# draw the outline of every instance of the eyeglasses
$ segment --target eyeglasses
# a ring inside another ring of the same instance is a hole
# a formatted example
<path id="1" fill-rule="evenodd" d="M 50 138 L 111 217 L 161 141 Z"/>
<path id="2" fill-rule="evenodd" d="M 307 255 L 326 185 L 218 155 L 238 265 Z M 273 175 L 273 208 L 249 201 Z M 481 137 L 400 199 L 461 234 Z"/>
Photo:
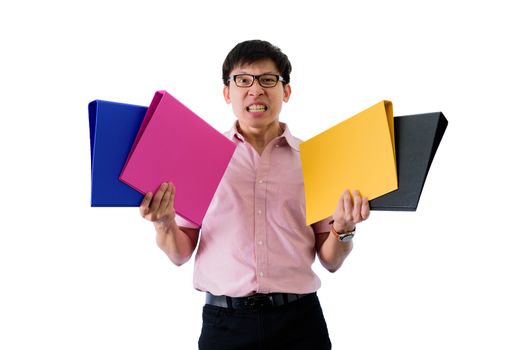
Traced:
<path id="1" fill-rule="evenodd" d="M 274 74 L 263 74 L 259 75 L 243 74 L 237 74 L 229 77 L 228 82 L 232 80 L 234 81 L 237 87 L 246 88 L 251 87 L 256 79 L 262 87 L 269 88 L 276 86 L 280 81 L 285 82 L 282 76 Z"/>

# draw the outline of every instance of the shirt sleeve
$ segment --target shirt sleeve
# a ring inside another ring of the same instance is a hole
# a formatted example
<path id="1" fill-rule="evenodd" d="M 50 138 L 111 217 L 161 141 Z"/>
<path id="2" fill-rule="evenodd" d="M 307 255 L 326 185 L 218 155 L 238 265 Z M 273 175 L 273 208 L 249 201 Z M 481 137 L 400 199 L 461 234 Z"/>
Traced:
<path id="1" fill-rule="evenodd" d="M 330 232 L 331 228 L 331 226 L 330 222 L 333 220 L 331 216 L 312 224 L 311 227 L 312 227 L 315 234 Z"/>
<path id="2" fill-rule="evenodd" d="M 175 218 L 175 220 L 178 226 L 181 227 L 185 227 L 195 229 L 200 229 L 200 226 L 197 225 L 185 219 L 177 214 Z"/>

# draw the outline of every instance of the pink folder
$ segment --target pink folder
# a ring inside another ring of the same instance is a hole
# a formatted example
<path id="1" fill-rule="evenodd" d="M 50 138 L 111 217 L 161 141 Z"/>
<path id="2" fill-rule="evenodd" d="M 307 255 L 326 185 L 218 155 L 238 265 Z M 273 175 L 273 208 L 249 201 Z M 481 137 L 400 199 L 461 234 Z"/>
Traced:
<path id="1" fill-rule="evenodd" d="M 176 188 L 174 205 L 177 213 L 195 224 L 200 225 L 223 175 L 235 150 L 236 145 L 168 93 L 164 91 L 157 91 L 145 116 L 120 176 L 120 180 L 144 194 L 148 192 L 155 192 L 162 182 L 172 182 Z"/>

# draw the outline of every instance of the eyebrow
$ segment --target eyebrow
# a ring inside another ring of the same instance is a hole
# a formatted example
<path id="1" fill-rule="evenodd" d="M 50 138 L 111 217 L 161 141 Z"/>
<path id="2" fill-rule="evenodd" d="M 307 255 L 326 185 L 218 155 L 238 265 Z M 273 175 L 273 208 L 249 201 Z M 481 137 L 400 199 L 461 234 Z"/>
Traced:
<path id="1" fill-rule="evenodd" d="M 268 71 L 270 72 L 264 72 L 260 74 L 256 74 L 259 75 L 270 74 L 278 75 L 280 74 L 272 71 Z M 243 71 L 238 72 L 240 73 L 233 74 L 231 75 L 243 74 L 256 75 L 254 74 L 253 74 Z"/>

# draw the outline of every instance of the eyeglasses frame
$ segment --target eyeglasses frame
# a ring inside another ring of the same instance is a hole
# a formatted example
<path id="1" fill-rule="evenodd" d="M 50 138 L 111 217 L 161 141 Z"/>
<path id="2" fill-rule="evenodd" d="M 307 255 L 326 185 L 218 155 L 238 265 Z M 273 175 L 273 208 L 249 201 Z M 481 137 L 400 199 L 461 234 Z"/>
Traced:
<path id="1" fill-rule="evenodd" d="M 285 83 L 285 82 L 284 78 L 280 75 L 276 74 L 266 73 L 258 75 L 249 74 L 245 73 L 239 73 L 241 74 L 236 74 L 228 78 L 227 82 L 234 81 L 236 86 L 240 88 L 248 88 L 252 86 L 254 84 L 255 80 L 257 80 L 260 86 L 266 88 L 270 88 L 274 87 L 279 83 L 277 82 L 281 82 Z M 268 75 L 273 76 L 278 78 L 274 86 L 265 86 L 260 83 L 259 77 L 263 76 L 267 76 Z M 246 86 L 239 86 L 236 82 L 236 77 L 242 75 L 251 76 L 253 79 L 250 85 Z"/>

